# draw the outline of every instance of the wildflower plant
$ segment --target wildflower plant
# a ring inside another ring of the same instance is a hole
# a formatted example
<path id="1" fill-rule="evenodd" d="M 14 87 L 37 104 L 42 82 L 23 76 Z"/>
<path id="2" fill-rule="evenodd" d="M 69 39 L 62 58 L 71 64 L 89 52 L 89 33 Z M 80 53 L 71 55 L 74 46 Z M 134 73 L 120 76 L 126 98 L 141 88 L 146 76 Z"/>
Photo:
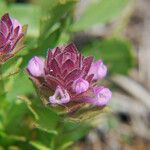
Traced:
<path id="1" fill-rule="evenodd" d="M 111 98 L 112 94 L 109 89 L 97 83 L 102 80 L 106 76 L 107 72 L 107 68 L 102 60 L 94 61 L 93 55 L 86 57 L 81 54 L 73 43 L 70 44 L 59 46 L 53 49 L 48 49 L 46 58 L 35 56 L 30 59 L 27 66 L 26 71 L 29 77 L 37 90 L 38 96 L 42 103 L 39 103 L 39 101 L 31 100 L 25 100 L 29 108 L 33 111 L 36 118 L 36 126 L 42 130 L 49 132 L 56 132 L 55 143 L 53 149 L 60 147 L 64 144 L 63 139 L 63 133 L 72 134 L 69 136 L 75 135 L 74 130 L 79 130 L 83 135 L 89 130 L 90 126 L 89 121 L 95 117 L 101 114 Z M 57 127 L 52 128 L 54 127 L 46 121 L 47 117 L 51 116 L 55 112 L 57 115 L 52 116 L 56 119 L 55 122 Z M 73 131 L 68 128 L 68 124 L 73 127 Z M 66 138 L 70 141 L 69 137 Z"/>
<path id="2" fill-rule="evenodd" d="M 119 40 L 116 42 L 105 38 L 102 40 L 98 38 L 96 44 L 92 45 L 93 41 L 89 42 L 89 45 L 85 43 L 86 50 L 78 50 L 74 43 L 70 43 L 72 34 L 79 29 L 90 25 L 83 21 L 88 18 L 88 23 L 90 18 L 85 15 L 85 19 L 75 23 L 74 18 L 75 7 L 78 1 L 74 0 L 67 0 L 63 1 L 59 0 L 41 0 L 36 6 L 33 4 L 28 5 L 24 4 L 12 4 L 12 2 L 0 0 L 0 15 L 2 16 L 0 20 L 0 107 L 0 149 L 19 149 L 26 150 L 30 149 L 35 150 L 39 149 L 46 150 L 66 150 L 71 145 L 76 141 L 87 134 L 92 125 L 94 118 L 100 115 L 107 107 L 112 96 L 112 92 L 106 87 L 110 85 L 110 82 L 103 82 L 108 72 L 116 72 L 114 65 L 117 61 L 117 68 L 123 69 L 122 64 L 124 65 L 129 54 L 129 48 L 127 44 Z M 110 2 L 103 2 L 106 6 L 103 8 L 111 8 Z M 29 25 L 28 33 L 26 36 L 27 25 L 22 25 L 21 22 Z M 124 72 L 127 72 L 131 66 L 129 64 Z M 115 58 L 112 54 L 111 48 L 115 51 Z M 95 24 L 95 17 L 94 20 L 89 23 Z M 123 52 L 127 55 L 117 55 Z M 15 55 L 21 50 L 20 55 Z M 117 11 L 122 9 L 117 7 Z M 108 13 L 104 13 L 106 18 Z M 24 37 L 25 39 L 26 47 L 24 44 Z M 103 12 L 98 13 L 102 16 Z M 104 9 L 96 9 L 100 11 Z M 95 14 L 95 8 L 93 9 Z M 110 57 L 104 57 L 108 55 Z M 97 45 L 102 43 L 102 45 Z"/>

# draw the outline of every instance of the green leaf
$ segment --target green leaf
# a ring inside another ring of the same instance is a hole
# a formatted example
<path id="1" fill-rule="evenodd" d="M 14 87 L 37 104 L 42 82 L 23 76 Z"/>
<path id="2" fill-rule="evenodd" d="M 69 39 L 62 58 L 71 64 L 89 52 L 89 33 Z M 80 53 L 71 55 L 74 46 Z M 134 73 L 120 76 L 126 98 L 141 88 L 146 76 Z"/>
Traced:
<path id="1" fill-rule="evenodd" d="M 12 99 L 16 99 L 17 96 L 22 95 L 27 95 L 34 94 L 35 92 L 34 88 L 31 81 L 30 81 L 28 77 L 25 73 L 24 70 L 21 70 L 21 71 L 18 75 L 14 77 L 14 81 L 15 81 L 13 85 L 13 87 L 7 94 L 7 99 L 14 100 Z"/>
<path id="2" fill-rule="evenodd" d="M 63 150 L 64 150 L 73 143 L 78 140 L 85 136 L 89 131 L 91 127 L 88 125 L 82 122 L 82 124 L 78 122 L 64 122 L 64 127 L 61 133 L 58 135 L 56 143 L 56 147 L 58 147 L 58 149 Z"/>
<path id="3" fill-rule="evenodd" d="M 107 23 L 111 21 L 116 17 L 120 16 L 121 13 L 127 4 L 129 0 L 94 0 L 96 1 L 92 1 L 92 2 L 85 11 L 78 21 L 76 22 L 75 23 L 72 28 L 73 31 L 85 30 L 89 28 L 94 25 Z"/>
<path id="4" fill-rule="evenodd" d="M 38 119 L 36 122 L 37 128 L 38 128 L 46 132 L 53 134 L 57 134 L 56 128 L 59 118 L 57 114 L 51 111 L 48 107 L 43 106 L 39 106 L 35 105 L 37 106 L 33 106 L 33 108 L 38 115 L 39 118 Z"/>
<path id="5" fill-rule="evenodd" d="M 40 99 L 35 99 L 29 100 L 28 98 L 24 97 L 18 97 L 23 100 L 27 106 L 27 107 L 31 112 L 34 115 L 35 119 L 34 123 L 36 127 L 37 128 L 43 131 L 53 134 L 57 134 L 56 127 L 60 118 L 59 117 L 57 114 L 50 109 L 50 106 L 47 106 L 43 105 Z"/>
<path id="6" fill-rule="evenodd" d="M 20 136 L 7 134 L 3 132 L 0 132 L 0 145 L 3 146 L 8 146 L 18 141 L 19 142 L 25 142 L 26 139 L 25 138 Z"/>
<path id="7" fill-rule="evenodd" d="M 89 43 L 82 48 L 83 52 L 82 50 L 83 54 L 87 55 L 93 55 L 97 60 L 101 58 L 108 67 L 108 69 L 109 73 L 113 74 L 114 73 L 119 73 L 124 74 L 128 73 L 129 69 L 131 69 L 134 65 L 135 64 L 134 61 L 135 61 L 133 56 L 133 50 L 131 45 L 128 41 L 114 38 L 110 38 L 112 39 L 97 40 L 89 42 Z"/>
<path id="8" fill-rule="evenodd" d="M 56 135 L 52 133 L 46 132 L 37 128 L 38 129 L 34 129 L 34 131 L 36 134 L 36 139 L 33 139 L 30 141 L 35 142 L 41 142 L 38 144 L 41 144 L 47 147 L 51 147 L 51 143 L 53 139 L 53 137 L 57 136 Z"/>
<path id="9" fill-rule="evenodd" d="M 20 59 L 14 59 L 17 61 L 13 61 L 12 65 L 10 62 L 9 64 L 8 62 L 9 66 L 4 64 L 3 67 L 4 65 L 3 70 L 3 79 L 6 79 L 11 78 L 11 77 L 19 72 L 20 66 L 22 62 L 22 58 L 18 58 Z M 6 83 L 5 84 L 6 86 Z"/>
<path id="10" fill-rule="evenodd" d="M 69 18 L 73 16 L 73 10 L 75 5 L 75 1 L 73 0 L 68 0 L 63 3 L 59 1 L 55 1 L 55 3 L 49 3 L 49 10 L 48 8 L 46 15 L 44 10 L 43 15 L 43 17 L 41 19 L 41 27 L 39 41 L 39 48 L 45 50 L 48 48 L 51 48 L 57 45 L 55 44 L 59 44 L 58 43 L 59 38 L 65 29 L 66 27 L 66 23 L 68 19 Z M 47 8 L 46 6 L 45 10 Z"/>
<path id="11" fill-rule="evenodd" d="M 38 150 L 53 150 L 49 148 L 42 144 L 38 142 L 33 142 L 35 141 L 29 143 Z"/>
<path id="12" fill-rule="evenodd" d="M 21 149 L 17 146 L 10 146 L 9 145 L 8 150 L 19 150 Z"/>
<path id="13" fill-rule="evenodd" d="M 4 149 L 4 150 L 8 149 L 6 150 L 18 150 L 22 149 L 20 150 L 25 150 L 29 149 L 36 150 L 35 148 L 30 145 L 29 144 L 24 137 L 19 136 L 15 135 L 7 134 L 0 132 L 0 147 L 1 145 Z M 17 148 L 19 149 L 16 149 Z"/>
<path id="14" fill-rule="evenodd" d="M 5 123 L 4 121 L 5 131 L 6 133 L 12 135 L 29 136 L 30 134 L 29 127 L 31 122 L 32 125 L 32 119 L 29 118 L 31 118 L 31 114 L 26 107 L 24 103 L 16 101 L 14 102 L 9 103 L 9 105 L 7 109 L 6 111 L 5 109 Z"/>
<path id="15" fill-rule="evenodd" d="M 0 145 L 0 150 L 4 150 L 5 149 L 1 146 Z"/>

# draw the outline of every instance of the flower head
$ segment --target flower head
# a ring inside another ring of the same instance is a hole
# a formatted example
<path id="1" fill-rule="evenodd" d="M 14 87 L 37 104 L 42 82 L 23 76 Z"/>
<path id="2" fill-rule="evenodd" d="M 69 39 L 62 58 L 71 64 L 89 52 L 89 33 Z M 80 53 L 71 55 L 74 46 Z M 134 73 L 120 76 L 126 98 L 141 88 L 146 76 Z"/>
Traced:
<path id="1" fill-rule="evenodd" d="M 5 61 L 14 56 L 15 52 L 16 53 L 24 47 L 23 42 L 23 38 L 25 34 L 25 25 L 23 28 L 22 26 L 17 20 L 9 17 L 9 14 L 6 14 L 2 16 L 0 22 L 0 64 L 4 63 Z"/>
<path id="2" fill-rule="evenodd" d="M 98 86 L 96 81 L 102 79 L 106 75 L 107 69 L 101 60 L 93 62 L 93 57 L 85 57 L 80 54 L 74 44 L 70 44 L 66 46 L 57 47 L 52 50 L 48 50 L 47 58 L 46 58 L 44 63 L 38 58 L 33 57 L 29 62 L 28 67 L 28 72 L 30 77 L 39 89 L 41 91 L 45 91 L 39 93 L 46 93 L 44 97 L 45 97 L 46 101 L 53 105 L 62 105 L 69 106 L 75 103 L 80 104 L 87 103 L 91 105 L 102 107 L 106 105 L 111 97 L 111 91 L 107 88 L 100 86 Z M 44 90 L 48 88 L 50 90 Z"/>

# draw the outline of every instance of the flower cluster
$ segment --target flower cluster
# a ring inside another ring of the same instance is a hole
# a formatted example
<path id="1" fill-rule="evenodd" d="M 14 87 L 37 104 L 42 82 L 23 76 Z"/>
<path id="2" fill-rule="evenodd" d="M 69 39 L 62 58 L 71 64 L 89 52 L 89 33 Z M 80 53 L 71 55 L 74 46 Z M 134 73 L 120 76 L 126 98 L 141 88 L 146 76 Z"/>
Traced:
<path id="1" fill-rule="evenodd" d="M 9 17 L 9 14 L 6 14 L 2 16 L 0 22 L 0 64 L 4 63 L 5 61 L 14 56 L 15 52 L 16 53 L 24 47 L 23 42 L 23 40 L 22 40 L 25 34 L 25 25 L 23 28 L 22 26 L 17 20 Z"/>
<path id="2" fill-rule="evenodd" d="M 35 84 L 38 89 L 42 93 L 46 92 L 45 97 L 46 97 L 46 101 L 52 105 L 63 105 L 68 106 L 72 103 L 88 103 L 97 106 L 102 107 L 106 105 L 111 97 L 112 93 L 109 89 L 103 86 L 99 86 L 97 83 L 98 80 L 102 80 L 106 75 L 107 71 L 107 67 L 103 63 L 101 59 L 95 62 L 93 61 L 93 57 L 85 57 L 80 54 L 74 44 L 70 44 L 66 46 L 57 47 L 52 50 L 48 50 L 47 58 L 45 60 L 42 58 L 36 56 L 31 59 L 28 64 L 27 71 L 30 77 Z"/>

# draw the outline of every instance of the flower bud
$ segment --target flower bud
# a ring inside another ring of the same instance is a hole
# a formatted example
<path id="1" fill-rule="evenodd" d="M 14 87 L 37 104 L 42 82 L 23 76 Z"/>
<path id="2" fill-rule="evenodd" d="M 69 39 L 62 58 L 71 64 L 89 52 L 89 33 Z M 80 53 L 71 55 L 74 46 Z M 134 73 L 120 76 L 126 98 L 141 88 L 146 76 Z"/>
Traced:
<path id="1" fill-rule="evenodd" d="M 97 90 L 96 88 L 95 92 L 97 95 L 96 94 L 97 100 L 96 105 L 100 106 L 104 106 L 107 105 L 107 104 L 109 100 L 112 96 L 112 92 L 107 88 L 103 87 L 97 87 Z"/>
<path id="2" fill-rule="evenodd" d="M 89 73 L 90 74 L 94 74 L 94 75 L 93 79 L 96 80 L 97 80 L 101 79 L 105 77 L 107 73 L 107 67 L 105 66 L 101 60 L 99 60 L 94 63 L 92 63 Z"/>
<path id="3" fill-rule="evenodd" d="M 94 87 L 93 91 L 94 89 L 94 95 L 96 96 L 93 96 L 87 99 L 87 103 L 88 102 L 94 105 L 99 106 L 103 106 L 107 105 L 108 102 L 112 96 L 112 93 L 109 89 L 102 86 L 96 86 L 98 87 Z"/>
<path id="4" fill-rule="evenodd" d="M 76 80 L 75 80 L 73 84 L 73 91 L 77 93 L 78 94 L 82 93 L 83 92 L 87 91 L 87 90 L 89 87 L 89 82 L 83 79 L 84 78 L 80 78 Z"/>
<path id="5" fill-rule="evenodd" d="M 37 77 L 43 76 L 44 74 L 44 60 L 36 56 L 35 56 L 29 61 L 28 66 L 27 68 L 31 75 Z"/>

